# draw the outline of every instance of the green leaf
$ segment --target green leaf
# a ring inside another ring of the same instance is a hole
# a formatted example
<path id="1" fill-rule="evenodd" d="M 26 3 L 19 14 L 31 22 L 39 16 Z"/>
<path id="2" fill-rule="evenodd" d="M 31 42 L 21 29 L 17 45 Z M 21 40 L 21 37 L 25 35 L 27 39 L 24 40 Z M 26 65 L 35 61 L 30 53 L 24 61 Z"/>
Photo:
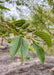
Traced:
<path id="1" fill-rule="evenodd" d="M 21 44 L 21 40 L 22 40 L 21 36 L 15 36 L 10 45 L 10 53 L 12 60 L 19 49 Z"/>
<path id="2" fill-rule="evenodd" d="M 43 40 L 44 40 L 48 47 L 51 47 L 52 43 L 51 38 L 48 34 L 42 31 L 38 31 L 34 33 L 36 35 L 42 39 Z"/>
<path id="3" fill-rule="evenodd" d="M 5 3 L 2 1 L 0 1 L 0 3 Z"/>
<path id="4" fill-rule="evenodd" d="M 33 40 L 33 46 L 36 51 L 37 57 L 39 58 L 42 63 L 43 64 L 44 64 L 45 58 L 45 53 L 41 45 L 37 43 L 36 44 Z"/>
<path id="5" fill-rule="evenodd" d="M 9 10 L 10 12 L 10 9 L 5 7 L 5 6 L 0 5 L 0 9 L 1 9 Z"/>
<path id="6" fill-rule="evenodd" d="M 7 3 L 9 0 L 6 0 Z"/>
<path id="7" fill-rule="evenodd" d="M 20 5 L 22 4 L 18 1 L 16 1 L 17 6 L 18 5 Z"/>
<path id="8" fill-rule="evenodd" d="M 24 23 L 25 25 L 26 20 L 22 19 L 18 20 L 12 23 L 16 25 L 15 26 L 21 27 Z"/>
<path id="9" fill-rule="evenodd" d="M 22 62 L 21 60 L 22 64 L 24 60 L 28 54 L 28 46 L 27 42 L 23 37 L 19 36 L 15 36 L 15 37 L 11 43 L 10 46 L 10 53 L 12 60 L 18 51 L 21 56 L 21 58 Z"/>
<path id="10" fill-rule="evenodd" d="M 23 38 L 22 37 L 21 46 L 19 50 L 19 52 L 21 56 L 21 62 L 23 63 L 24 60 L 28 54 L 28 46 L 27 41 Z"/>

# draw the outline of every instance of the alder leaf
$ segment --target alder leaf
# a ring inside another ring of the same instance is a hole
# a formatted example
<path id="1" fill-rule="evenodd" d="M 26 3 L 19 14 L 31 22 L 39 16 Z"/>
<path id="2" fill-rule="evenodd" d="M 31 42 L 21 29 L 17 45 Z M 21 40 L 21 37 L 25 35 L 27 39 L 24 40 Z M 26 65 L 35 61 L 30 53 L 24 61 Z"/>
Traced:
<path id="1" fill-rule="evenodd" d="M 20 47 L 22 38 L 21 36 L 15 36 L 10 45 L 10 54 L 12 59 L 13 59 Z"/>
<path id="2" fill-rule="evenodd" d="M 51 47 L 52 43 L 51 38 L 48 34 L 42 31 L 38 31 L 34 33 L 36 35 L 42 39 L 44 42 L 45 40 L 45 44 L 46 43 L 48 47 Z"/>
<path id="3" fill-rule="evenodd" d="M 19 54 L 21 55 L 21 62 L 23 63 L 25 59 L 28 54 L 28 46 L 27 41 L 23 38 L 22 37 L 21 46 L 19 50 Z"/>
<path id="4" fill-rule="evenodd" d="M 37 56 L 40 60 L 42 64 L 44 64 L 45 58 L 45 54 L 44 50 L 40 44 L 36 43 L 33 41 L 33 46 L 36 51 Z"/>
<path id="5" fill-rule="evenodd" d="M 27 42 L 23 37 L 19 36 L 15 36 L 10 45 L 10 53 L 12 60 L 18 51 L 21 56 L 21 62 L 23 63 L 25 59 L 28 54 L 28 46 Z"/>

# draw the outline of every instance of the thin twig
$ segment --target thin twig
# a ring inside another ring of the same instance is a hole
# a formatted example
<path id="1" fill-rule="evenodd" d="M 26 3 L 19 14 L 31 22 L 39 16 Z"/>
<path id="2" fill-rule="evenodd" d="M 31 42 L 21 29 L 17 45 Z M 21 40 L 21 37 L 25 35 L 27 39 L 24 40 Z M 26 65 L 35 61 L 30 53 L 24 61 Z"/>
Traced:
<path id="1" fill-rule="evenodd" d="M 10 28 L 6 25 L 0 24 L 0 26 L 1 26 L 7 29 L 12 32 L 16 33 L 17 35 L 21 34 L 15 31 L 15 30 Z"/>

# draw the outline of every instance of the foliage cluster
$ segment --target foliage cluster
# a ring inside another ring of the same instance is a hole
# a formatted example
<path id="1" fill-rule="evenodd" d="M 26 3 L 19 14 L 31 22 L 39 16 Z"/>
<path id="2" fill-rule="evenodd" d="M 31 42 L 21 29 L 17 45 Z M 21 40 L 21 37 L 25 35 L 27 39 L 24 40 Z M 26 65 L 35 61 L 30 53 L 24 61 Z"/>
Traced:
<path id="1" fill-rule="evenodd" d="M 53 19 L 54 18 L 49 15 L 51 12 L 49 11 L 45 11 L 42 4 L 40 7 L 37 3 L 37 9 L 34 3 L 33 5 L 32 2 L 29 6 L 28 2 L 29 1 L 30 2 L 29 0 L 28 1 L 24 1 L 22 0 L 22 3 L 20 3 L 17 1 L 18 2 L 17 5 L 22 5 L 20 4 L 24 5 L 29 8 L 32 16 L 31 20 L 28 20 L 22 19 L 12 22 L 10 22 L 3 20 L 3 17 L 2 20 L 0 23 L 0 27 L 1 32 L 0 32 L 3 37 L 3 33 L 4 34 L 6 34 L 4 36 L 8 35 L 7 36 L 11 33 L 15 34 L 13 35 L 15 36 L 10 45 L 10 53 L 12 60 L 17 53 L 21 56 L 21 62 L 23 63 L 24 62 L 26 57 L 29 57 L 31 60 L 30 52 L 32 49 L 32 47 L 40 60 L 42 64 L 44 64 L 45 58 L 45 53 L 43 48 L 41 44 L 40 43 L 41 40 L 39 40 L 35 38 L 32 37 L 34 36 L 38 37 L 37 36 L 40 38 L 47 44 L 48 48 L 50 48 L 52 44 L 51 38 L 49 34 L 45 32 L 44 33 L 44 29 L 47 29 L 49 32 L 49 23 L 51 23 L 51 26 L 54 22 Z M 0 4 L 0 9 L 3 10 L 3 9 L 7 10 L 11 10 L 7 8 L 1 5 Z M 30 36 L 28 36 L 28 33 L 33 34 Z M 27 42 L 28 38 L 30 42 L 29 43 Z M 3 3 L 3 1 L 0 1 L 0 3 Z M 7 2 L 10 0 L 6 0 Z M 4 29 L 1 30 L 2 27 Z M 32 8 L 31 6 L 32 4 Z"/>

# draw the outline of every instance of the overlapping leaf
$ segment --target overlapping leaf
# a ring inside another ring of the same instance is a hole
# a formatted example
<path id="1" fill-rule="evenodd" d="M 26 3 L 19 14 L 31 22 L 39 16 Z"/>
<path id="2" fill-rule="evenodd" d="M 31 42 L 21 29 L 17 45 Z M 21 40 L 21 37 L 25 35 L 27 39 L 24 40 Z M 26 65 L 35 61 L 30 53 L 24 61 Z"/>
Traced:
<path id="1" fill-rule="evenodd" d="M 19 51 L 21 56 L 22 64 L 25 58 L 28 54 L 28 46 L 27 42 L 23 37 L 19 36 L 15 36 L 15 37 L 11 43 L 10 48 L 10 53 L 12 60 L 18 51 Z"/>
<path id="2" fill-rule="evenodd" d="M 22 37 L 21 46 L 19 50 L 21 57 L 22 62 L 21 60 L 22 64 L 28 54 L 28 46 L 27 41 L 23 38 Z"/>

